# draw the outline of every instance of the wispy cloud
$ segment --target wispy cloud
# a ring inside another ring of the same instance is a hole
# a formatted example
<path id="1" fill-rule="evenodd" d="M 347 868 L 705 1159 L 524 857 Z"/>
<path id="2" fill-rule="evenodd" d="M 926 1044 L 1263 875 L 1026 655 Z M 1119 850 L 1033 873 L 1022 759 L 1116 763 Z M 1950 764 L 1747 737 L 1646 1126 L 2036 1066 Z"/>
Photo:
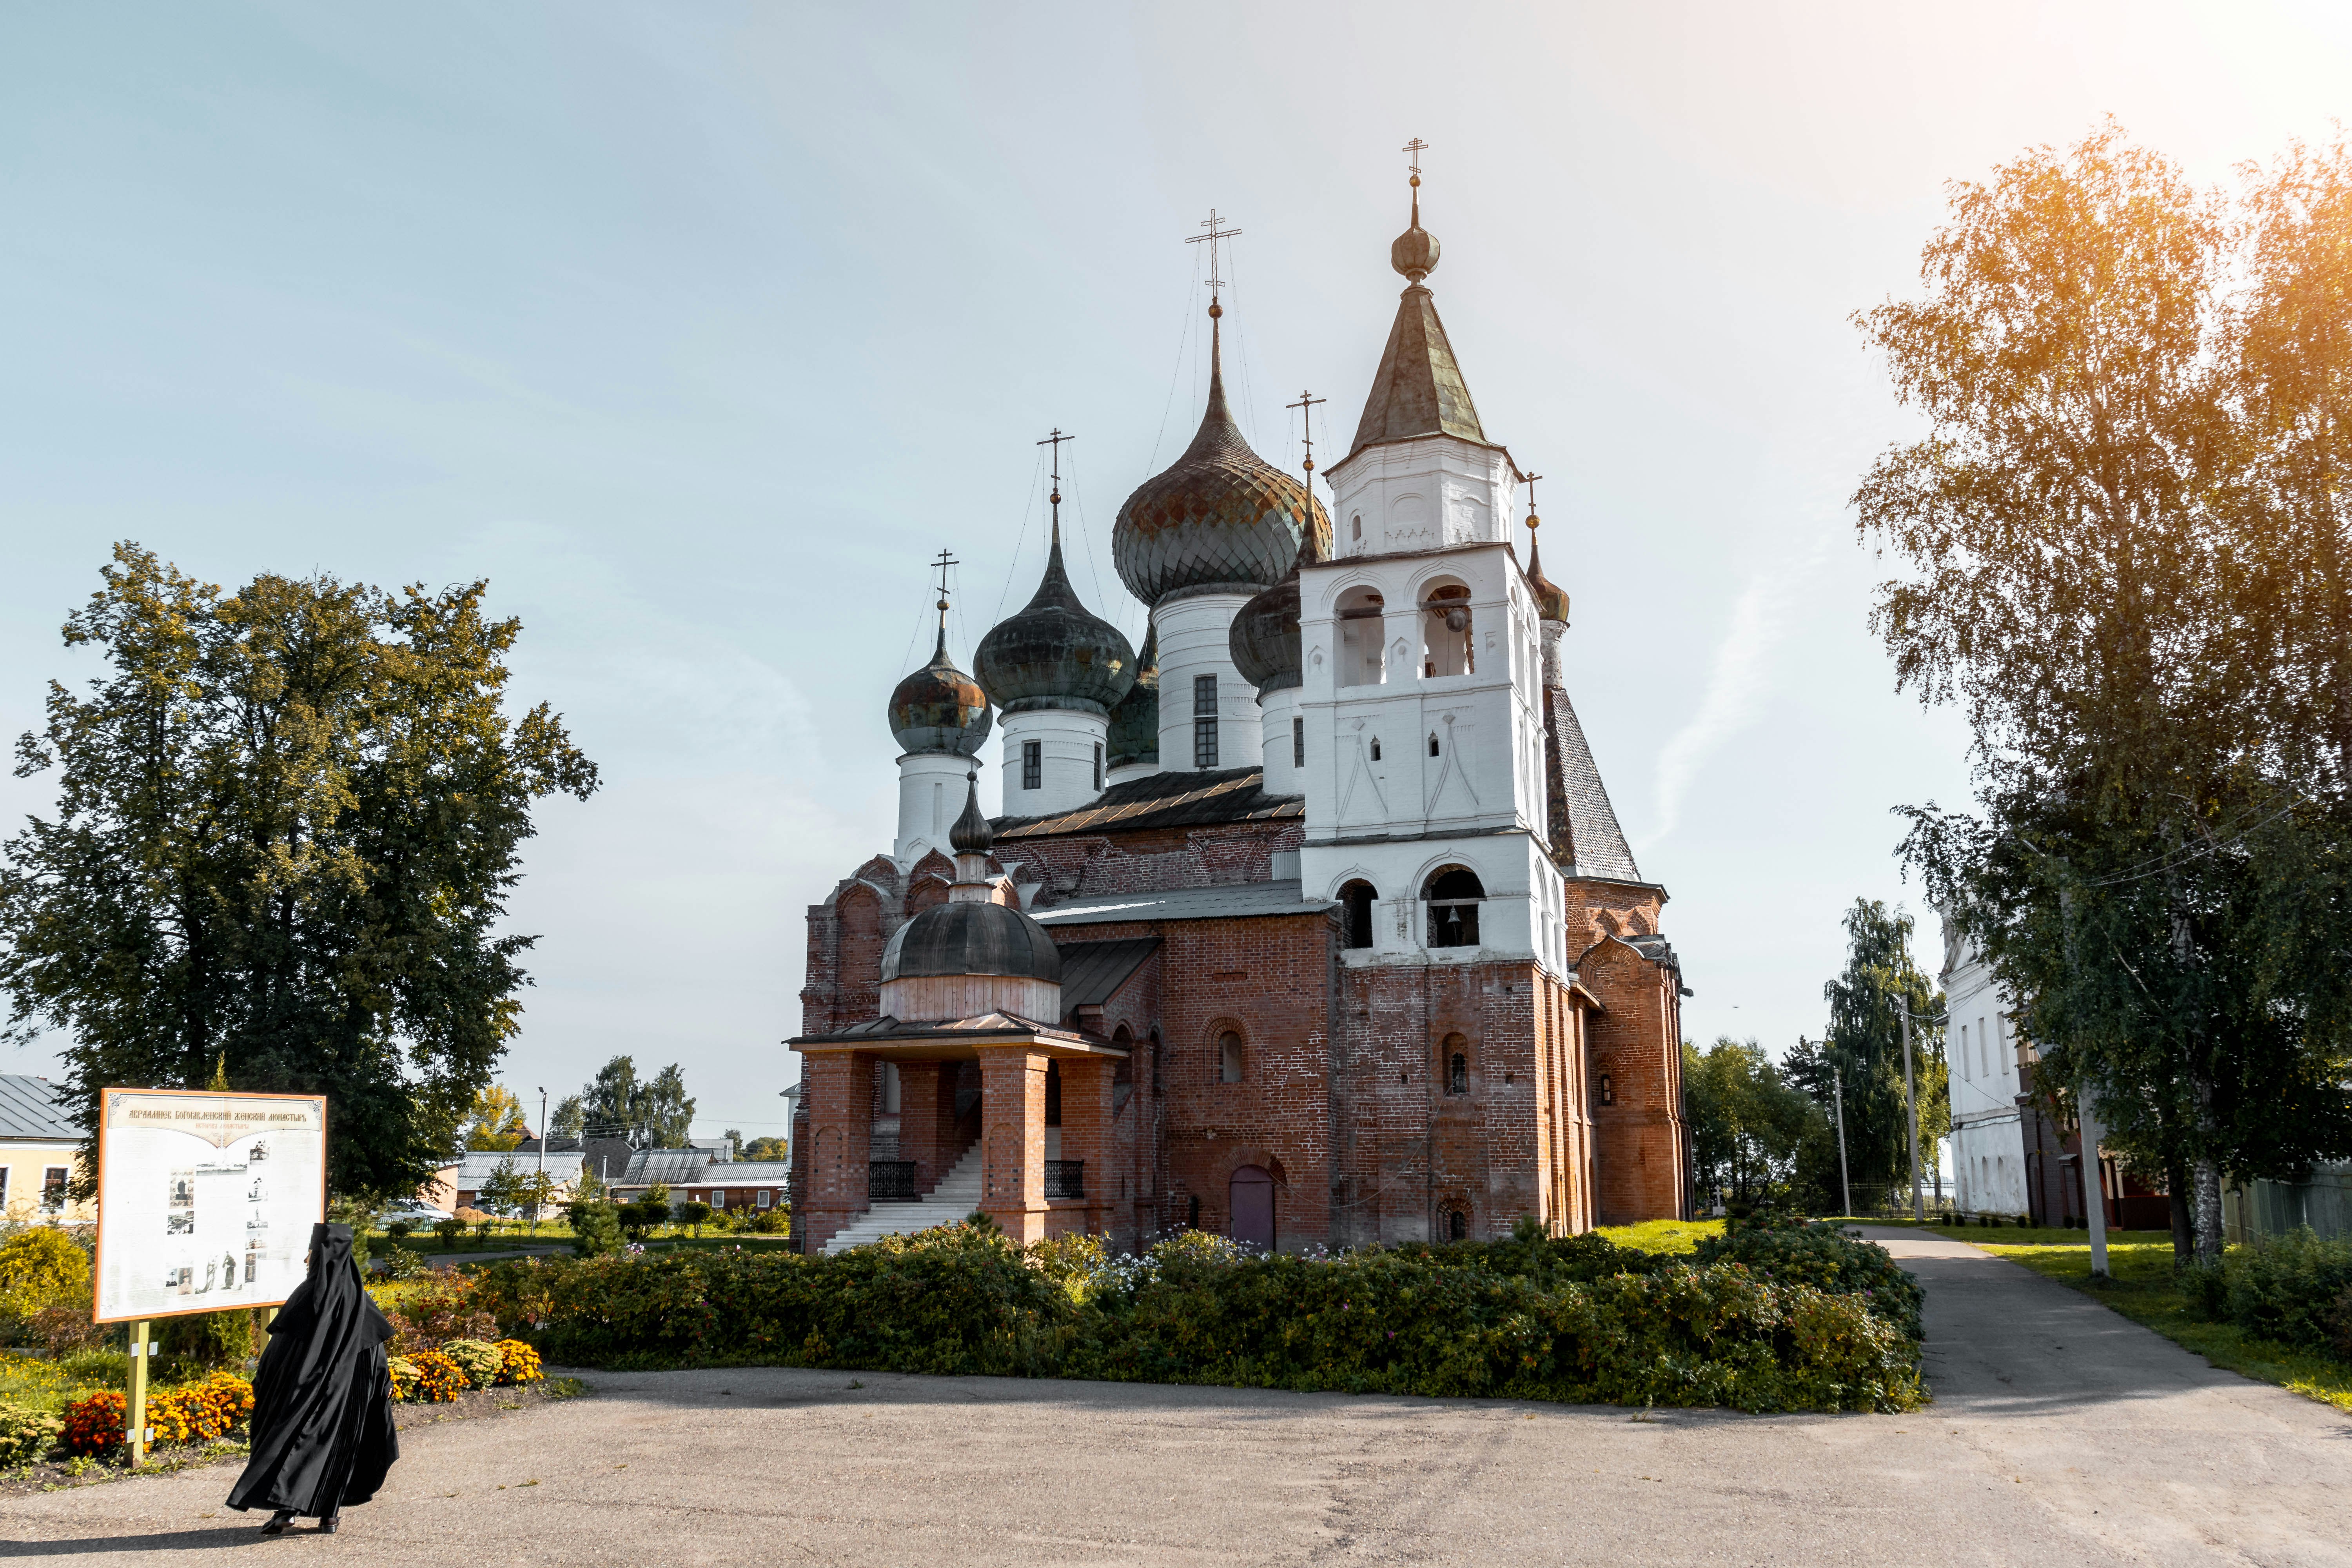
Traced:
<path id="1" fill-rule="evenodd" d="M 1680 813 L 1701 763 L 1720 745 L 1759 721 L 1770 694 L 1770 659 L 1786 629 L 1790 606 L 1802 600 L 1802 584 L 1821 564 L 1828 542 L 1825 535 L 1800 558 L 1752 579 L 1736 601 L 1698 708 L 1659 753 L 1650 844 L 1663 842 L 1677 829 Z"/>

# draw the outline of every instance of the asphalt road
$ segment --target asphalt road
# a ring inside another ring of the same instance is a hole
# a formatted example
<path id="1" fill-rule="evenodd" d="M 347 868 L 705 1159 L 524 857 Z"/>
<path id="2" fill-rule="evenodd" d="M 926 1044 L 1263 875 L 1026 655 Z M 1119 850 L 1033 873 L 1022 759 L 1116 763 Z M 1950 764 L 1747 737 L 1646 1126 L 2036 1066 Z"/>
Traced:
<path id="1" fill-rule="evenodd" d="M 346 1515 L 341 1534 L 257 1538 L 257 1519 L 221 1509 L 230 1472 L 215 1468 L 0 1501 L 0 1555 L 71 1555 L 91 1563 L 176 1560 L 215 1549 L 266 1552 L 275 1561 L 395 1564 L 804 1563 L 937 1565 L 1272 1563 L 2352 1563 L 2352 1417 L 2207 1365 L 2079 1295 L 1968 1247 L 1891 1231 L 1883 1238 L 1928 1283 L 1927 1364 L 1937 1405 L 1912 1416 L 1756 1416 L 1680 1411 L 1642 1420 L 1618 1409 L 771 1370 L 591 1375 L 596 1398 L 408 1432 L 387 1493 Z"/>

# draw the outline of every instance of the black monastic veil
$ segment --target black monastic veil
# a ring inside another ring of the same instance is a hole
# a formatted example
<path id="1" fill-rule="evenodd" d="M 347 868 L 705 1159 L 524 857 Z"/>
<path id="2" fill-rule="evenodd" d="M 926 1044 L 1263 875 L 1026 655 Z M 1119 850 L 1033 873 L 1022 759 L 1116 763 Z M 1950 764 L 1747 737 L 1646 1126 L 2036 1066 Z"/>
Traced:
<path id="1" fill-rule="evenodd" d="M 353 1234 L 348 1226 L 321 1224 L 312 1227 L 309 1273 L 274 1320 L 257 1374 L 251 1459 L 226 1500 L 239 1510 L 259 1507 L 331 1521 L 343 1504 L 365 1503 L 375 1494 L 398 1455 L 387 1361 L 392 1325 L 363 1288 L 352 1258 Z"/>

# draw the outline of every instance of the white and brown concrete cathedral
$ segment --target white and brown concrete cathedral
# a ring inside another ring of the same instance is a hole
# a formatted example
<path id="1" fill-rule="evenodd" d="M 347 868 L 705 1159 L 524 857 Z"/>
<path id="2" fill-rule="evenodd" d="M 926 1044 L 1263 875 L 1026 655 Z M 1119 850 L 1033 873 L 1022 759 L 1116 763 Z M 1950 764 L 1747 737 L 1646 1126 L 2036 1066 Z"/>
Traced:
<path id="1" fill-rule="evenodd" d="M 1201 429 L 1171 468 L 1138 487 L 1117 518 L 1112 550 L 1121 581 L 1150 612 L 1143 653 L 1081 603 L 1062 565 L 1059 528 L 1035 598 L 982 639 L 970 677 L 940 647 L 892 696 L 890 724 L 903 749 L 898 837 L 812 907 L 793 1158 L 796 1234 L 814 1249 L 984 1211 L 1015 1238 L 1087 1231 L 1129 1248 L 1189 1225 L 1271 1247 L 1498 1236 L 1530 1215 L 1553 1232 L 1689 1213 L 1688 1146 L 1681 1110 L 1679 966 L 1659 927 L 1665 890 L 1641 878 L 1568 696 L 1568 596 L 1541 574 L 1530 506 L 1526 563 L 1514 541 L 1517 465 L 1485 431 L 1426 283 L 1440 248 L 1420 222 L 1416 173 L 1412 222 L 1391 252 L 1407 283 L 1349 453 L 1328 469 L 1333 507 L 1251 450 L 1228 411 L 1217 348 Z M 1001 813 L 986 818 L 975 778 L 993 706 L 999 715 Z"/>

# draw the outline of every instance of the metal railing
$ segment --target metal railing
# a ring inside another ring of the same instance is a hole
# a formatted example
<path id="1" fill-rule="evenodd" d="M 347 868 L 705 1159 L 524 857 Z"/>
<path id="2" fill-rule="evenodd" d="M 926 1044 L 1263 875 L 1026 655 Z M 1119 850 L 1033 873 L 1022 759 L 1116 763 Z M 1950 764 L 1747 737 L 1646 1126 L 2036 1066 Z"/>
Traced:
<path id="1" fill-rule="evenodd" d="M 1045 1163 L 1045 1196 L 1048 1199 L 1084 1199 L 1084 1160 L 1049 1160 Z"/>
<path id="2" fill-rule="evenodd" d="M 875 1161 L 869 1163 L 869 1202 L 915 1202 L 919 1196 L 916 1189 L 917 1163 L 912 1161 Z"/>

